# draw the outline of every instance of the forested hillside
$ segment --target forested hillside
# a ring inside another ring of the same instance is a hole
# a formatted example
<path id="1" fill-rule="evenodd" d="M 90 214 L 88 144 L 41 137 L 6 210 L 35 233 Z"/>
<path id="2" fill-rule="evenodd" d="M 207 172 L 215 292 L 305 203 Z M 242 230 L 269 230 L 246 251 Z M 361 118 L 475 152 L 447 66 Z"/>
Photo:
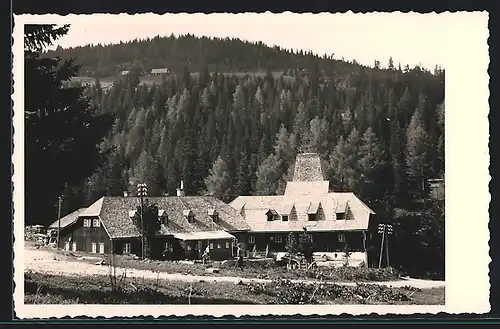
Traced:
<path id="1" fill-rule="evenodd" d="M 75 57 L 82 66 L 79 74 L 96 77 L 96 84 L 86 89 L 86 93 L 101 112 L 115 114 L 115 124 L 102 147 L 113 149 L 105 164 L 84 182 L 66 187 L 63 207 L 65 212 L 87 205 L 104 195 L 121 195 L 126 189 L 134 194 L 138 181 L 147 183 L 149 196 L 172 194 L 183 179 L 187 195 L 210 193 L 228 202 L 238 195 L 283 193 L 285 181 L 290 178 L 295 154 L 300 151 L 313 151 L 321 154 L 332 191 L 353 191 L 377 212 L 378 217 L 395 223 L 401 230 L 400 238 L 409 249 L 399 262 L 411 261 L 413 267 L 422 257 L 427 272 L 444 273 L 444 206 L 430 200 L 427 179 L 441 177 L 444 173 L 444 71 L 438 69 L 433 73 L 417 68 L 402 70 L 389 62 L 389 69 L 371 68 L 310 54 L 294 54 L 284 50 L 241 41 L 200 38 L 185 36 L 136 41 L 109 46 L 89 46 L 46 53 L 45 56 Z M 180 73 L 176 76 L 151 87 L 139 84 L 138 73 L 157 67 L 169 67 Z M 111 89 L 102 89 L 97 78 L 115 75 L 120 69 L 141 68 L 115 83 Z M 308 79 L 273 77 L 269 71 L 309 69 Z M 217 72 L 254 70 L 263 68 L 269 72 L 266 76 L 226 76 Z M 200 72 L 195 79 L 190 75 L 190 71 Z"/>
<path id="2" fill-rule="evenodd" d="M 132 70 L 148 73 L 155 68 L 168 68 L 174 72 L 180 73 L 186 68 L 192 72 L 200 72 L 206 69 L 210 72 L 222 72 L 284 71 L 293 74 L 301 69 L 312 70 L 316 67 L 323 71 L 323 75 L 329 77 L 359 74 L 361 66 L 354 61 L 347 61 L 335 59 L 333 54 L 326 54 L 321 57 L 316 56 L 310 51 L 289 51 L 278 46 L 270 47 L 260 42 L 254 43 L 238 39 L 197 37 L 188 34 L 183 36 L 157 37 L 150 39 L 138 39 L 113 45 L 90 45 L 66 49 L 59 47 L 55 50 L 46 52 L 45 56 L 51 57 L 60 56 L 65 59 L 76 58 L 83 66 L 80 71 L 81 76 L 104 77 L 114 76 L 122 70 Z M 374 66 L 380 66 L 380 62 L 374 59 Z M 389 62 L 389 66 L 396 66 L 401 69 L 397 64 Z M 409 68 L 406 64 L 403 69 L 407 71 Z M 391 75 L 382 72 L 378 75 Z"/>

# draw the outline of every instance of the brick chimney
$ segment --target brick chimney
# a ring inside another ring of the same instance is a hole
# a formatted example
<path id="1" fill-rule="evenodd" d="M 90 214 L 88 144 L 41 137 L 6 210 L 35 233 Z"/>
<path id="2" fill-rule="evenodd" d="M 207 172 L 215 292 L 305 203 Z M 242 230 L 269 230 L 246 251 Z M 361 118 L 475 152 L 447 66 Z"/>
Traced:
<path id="1" fill-rule="evenodd" d="M 185 195 L 183 186 L 183 182 L 181 179 L 180 186 L 181 187 L 177 188 L 177 196 L 180 197 L 184 196 Z"/>

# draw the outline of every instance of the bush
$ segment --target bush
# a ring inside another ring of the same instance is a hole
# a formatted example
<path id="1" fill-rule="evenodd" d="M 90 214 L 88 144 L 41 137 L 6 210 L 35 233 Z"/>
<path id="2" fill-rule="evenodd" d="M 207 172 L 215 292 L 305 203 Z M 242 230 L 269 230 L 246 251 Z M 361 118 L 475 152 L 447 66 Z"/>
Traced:
<path id="1" fill-rule="evenodd" d="M 398 290 L 381 285 L 371 284 L 358 284 L 354 286 L 320 283 L 310 284 L 299 282 L 295 282 L 285 279 L 275 280 L 270 284 L 263 284 L 251 283 L 247 285 L 248 290 L 256 294 L 265 294 L 271 296 L 275 296 L 275 303 L 280 304 L 291 304 L 295 305 L 308 304 L 318 304 L 320 299 L 337 300 L 342 300 L 346 302 L 354 302 L 362 304 L 371 303 L 383 303 L 406 302 L 413 301 L 410 297 Z"/>

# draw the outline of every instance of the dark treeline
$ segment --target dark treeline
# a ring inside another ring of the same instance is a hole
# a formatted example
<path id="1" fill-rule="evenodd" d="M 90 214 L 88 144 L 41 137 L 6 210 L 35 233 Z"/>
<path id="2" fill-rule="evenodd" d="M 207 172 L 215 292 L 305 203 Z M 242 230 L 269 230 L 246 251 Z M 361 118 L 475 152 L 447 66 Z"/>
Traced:
<path id="1" fill-rule="evenodd" d="M 114 149 L 94 174 L 81 183 L 66 186 L 63 209 L 68 212 L 91 203 L 101 196 L 121 196 L 125 190 L 134 193 L 138 182 L 146 182 L 150 196 L 174 195 L 179 182 L 183 180 L 187 196 L 210 193 L 228 202 L 238 195 L 283 193 L 286 180 L 291 178 L 296 152 L 318 152 L 323 159 L 325 171 L 334 191 L 352 191 L 376 211 L 378 219 L 394 223 L 396 233 L 391 241 L 393 252 L 391 261 L 413 274 L 433 274 L 442 276 L 444 272 L 444 205 L 429 198 L 428 178 L 441 178 L 444 174 L 444 71 L 437 69 L 432 73 L 419 68 L 400 70 L 390 61 L 387 69 L 381 69 L 378 62 L 371 68 L 307 54 L 294 54 L 278 49 L 236 40 L 212 40 L 187 36 L 180 38 L 157 38 L 109 46 L 83 47 L 49 53 L 66 58 L 77 55 L 77 61 L 84 64 L 80 74 L 96 76 L 96 84 L 87 88 L 85 93 L 102 114 L 112 113 L 115 118 L 114 126 L 102 145 L 102 149 Z M 102 89 L 97 78 L 114 74 L 126 63 L 147 70 L 154 67 L 182 68 L 177 76 L 150 87 L 140 83 L 135 72 L 118 81 L 109 89 Z M 271 76 L 271 70 L 301 69 L 310 68 L 307 79 Z M 259 69 L 268 69 L 265 76 L 228 76 L 210 71 Z M 195 77 L 191 76 L 188 67 L 200 73 Z M 335 79 L 323 81 L 325 75 Z"/>
<path id="2" fill-rule="evenodd" d="M 324 76 L 332 77 L 347 76 L 358 73 L 364 67 L 354 61 L 350 62 L 333 58 L 335 54 L 325 54 L 320 57 L 316 56 L 310 51 L 284 49 L 279 46 L 270 47 L 261 42 L 249 42 L 238 39 L 198 37 L 189 34 L 182 36 L 157 37 L 130 41 L 112 45 L 90 45 L 64 49 L 60 47 L 43 54 L 50 57 L 59 56 L 63 58 L 76 58 L 83 66 L 80 71 L 82 76 L 103 77 L 114 76 L 122 70 L 133 70 L 149 74 L 153 68 L 168 68 L 174 72 L 181 73 L 186 68 L 192 72 L 200 72 L 206 69 L 210 72 L 224 72 L 263 71 L 267 70 L 288 72 L 293 75 L 304 69 L 311 71 L 316 68 L 322 71 Z M 390 76 L 390 72 L 379 72 L 379 75 Z M 380 67 L 380 61 L 374 61 L 374 67 Z M 390 60 L 389 67 L 393 69 L 395 64 Z M 406 65 L 403 69 L 409 72 L 410 66 Z"/>

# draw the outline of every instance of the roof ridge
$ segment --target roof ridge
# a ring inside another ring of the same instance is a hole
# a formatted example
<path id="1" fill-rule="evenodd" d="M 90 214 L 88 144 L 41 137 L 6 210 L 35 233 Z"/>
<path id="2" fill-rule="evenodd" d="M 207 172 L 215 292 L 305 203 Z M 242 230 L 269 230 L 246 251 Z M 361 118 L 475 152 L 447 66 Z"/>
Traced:
<path id="1" fill-rule="evenodd" d="M 182 197 L 181 196 L 177 196 L 177 197 L 184 209 L 185 210 L 190 210 L 190 208 L 186 201 L 182 199 Z"/>

